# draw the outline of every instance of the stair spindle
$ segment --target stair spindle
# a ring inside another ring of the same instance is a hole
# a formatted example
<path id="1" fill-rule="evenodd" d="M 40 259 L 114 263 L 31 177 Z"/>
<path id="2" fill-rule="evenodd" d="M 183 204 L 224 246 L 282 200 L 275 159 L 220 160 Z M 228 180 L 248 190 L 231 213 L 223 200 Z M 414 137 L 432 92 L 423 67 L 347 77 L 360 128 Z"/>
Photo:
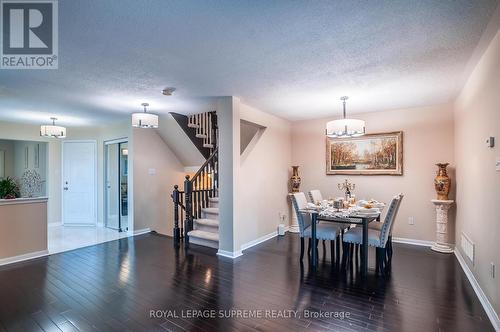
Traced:
<path id="1" fill-rule="evenodd" d="M 206 140 L 206 144 L 209 144 L 209 140 L 208 139 L 209 135 L 208 118 L 208 114 L 209 113 L 205 112 L 205 130 Z"/>
<path id="2" fill-rule="evenodd" d="M 205 135 L 204 140 L 204 144 L 208 143 L 207 142 L 206 137 L 206 113 L 203 113 L 203 134 Z"/>
<path id="3" fill-rule="evenodd" d="M 209 121 L 208 125 L 209 139 L 208 138 L 209 144 L 212 144 L 212 113 L 208 113 Z"/>

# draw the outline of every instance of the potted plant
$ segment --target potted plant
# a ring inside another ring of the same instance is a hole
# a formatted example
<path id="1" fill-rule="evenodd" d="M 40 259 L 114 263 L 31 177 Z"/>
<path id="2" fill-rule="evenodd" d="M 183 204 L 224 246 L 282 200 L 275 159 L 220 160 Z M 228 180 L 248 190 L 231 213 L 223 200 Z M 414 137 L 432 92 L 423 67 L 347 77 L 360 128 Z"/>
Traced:
<path id="1" fill-rule="evenodd" d="M 0 179 L 0 199 L 12 199 L 19 198 L 20 196 L 20 189 L 18 185 L 14 179 L 9 177 L 7 177 L 3 179 Z"/>

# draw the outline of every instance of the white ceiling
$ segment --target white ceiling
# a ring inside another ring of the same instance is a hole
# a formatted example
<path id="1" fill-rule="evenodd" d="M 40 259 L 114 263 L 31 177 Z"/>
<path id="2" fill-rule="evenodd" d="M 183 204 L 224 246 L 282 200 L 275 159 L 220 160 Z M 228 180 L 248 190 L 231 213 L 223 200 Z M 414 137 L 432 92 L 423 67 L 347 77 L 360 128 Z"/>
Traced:
<path id="1" fill-rule="evenodd" d="M 59 70 L 0 70 L 0 119 L 41 122 L 56 114 L 65 125 L 81 125 L 118 120 L 139 109 L 141 102 L 148 101 L 157 113 L 199 111 L 211 104 L 205 97 L 231 95 L 239 96 L 243 102 L 265 111 L 293 120 L 334 115 L 341 111 L 340 95 L 350 95 L 348 110 L 354 112 L 374 111 L 445 103 L 455 97 L 466 66 L 497 4 L 497 0 L 407 1 L 250 1 L 78 0 L 59 0 Z M 174 97 L 161 96 L 160 90 L 166 86 L 176 86 L 177 91 Z"/>

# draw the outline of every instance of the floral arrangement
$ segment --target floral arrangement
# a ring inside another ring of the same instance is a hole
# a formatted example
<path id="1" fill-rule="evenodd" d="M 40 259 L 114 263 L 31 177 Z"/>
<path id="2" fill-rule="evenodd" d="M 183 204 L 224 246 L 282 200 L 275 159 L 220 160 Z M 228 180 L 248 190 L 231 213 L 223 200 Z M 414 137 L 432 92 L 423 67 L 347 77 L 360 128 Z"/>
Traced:
<path id="1" fill-rule="evenodd" d="M 20 193 L 19 186 L 13 178 L 7 177 L 6 178 L 0 179 L 0 199 L 14 199 L 20 197 Z"/>

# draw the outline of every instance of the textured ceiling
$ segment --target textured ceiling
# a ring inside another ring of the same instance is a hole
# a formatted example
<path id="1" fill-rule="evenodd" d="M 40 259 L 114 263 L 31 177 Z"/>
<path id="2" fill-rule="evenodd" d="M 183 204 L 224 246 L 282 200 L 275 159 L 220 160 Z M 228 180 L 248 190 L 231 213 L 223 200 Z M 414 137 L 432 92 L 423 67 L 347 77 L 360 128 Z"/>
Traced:
<path id="1" fill-rule="evenodd" d="M 497 4 L 497 0 L 413 1 L 249 1 L 81 0 L 59 0 L 59 70 L 0 70 L 0 119 L 41 122 L 53 115 L 60 116 L 63 124 L 78 125 L 119 119 L 140 108 L 140 102 L 149 101 L 152 110 L 160 113 L 197 111 L 210 106 L 209 96 L 236 95 L 247 104 L 291 120 L 336 115 L 341 111 L 340 95 L 350 95 L 348 111 L 360 112 L 428 105 L 448 102 L 455 97 L 466 65 Z M 175 97 L 165 97 L 159 93 L 164 86 L 177 86 Z"/>

